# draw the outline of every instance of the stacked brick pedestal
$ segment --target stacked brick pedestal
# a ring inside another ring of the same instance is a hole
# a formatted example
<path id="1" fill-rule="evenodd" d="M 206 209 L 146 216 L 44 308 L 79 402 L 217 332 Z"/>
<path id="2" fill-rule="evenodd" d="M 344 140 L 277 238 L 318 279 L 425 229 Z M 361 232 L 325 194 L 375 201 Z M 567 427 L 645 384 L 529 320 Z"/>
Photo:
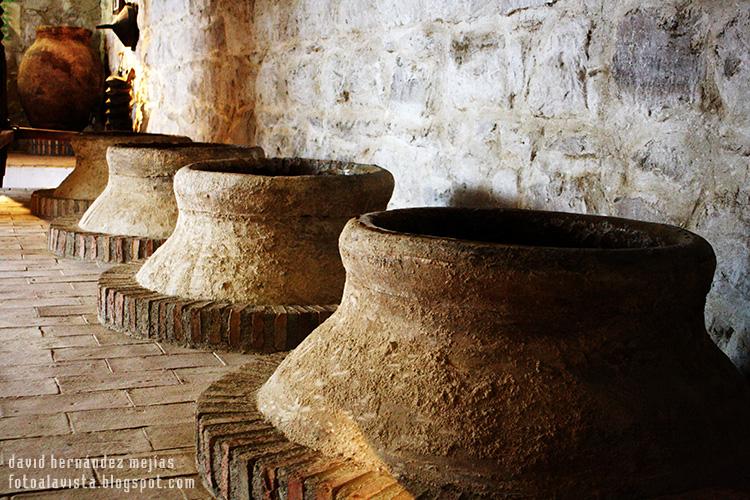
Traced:
<path id="1" fill-rule="evenodd" d="M 30 205 L 31 212 L 39 217 L 48 218 L 52 218 L 84 213 L 94 200 L 77 199 L 57 197 L 54 195 L 55 189 L 44 189 L 35 191 L 31 194 Z"/>
<path id="2" fill-rule="evenodd" d="M 255 393 L 273 372 L 285 353 L 258 357 L 254 361 L 211 385 L 199 398 L 196 415 L 197 462 L 205 487 L 219 499 L 284 498 L 290 500 L 340 498 L 363 498 L 389 500 L 414 498 L 412 493 L 408 492 L 384 471 L 374 470 L 352 461 L 327 458 L 315 451 L 291 442 L 270 424 L 256 408 Z"/>
<path id="3" fill-rule="evenodd" d="M 155 239 L 133 236 L 115 235 L 84 231 L 78 226 L 78 216 L 56 218 L 50 224 L 48 232 L 48 248 L 57 256 L 109 263 L 123 263 L 148 258 L 166 239 Z"/>
<path id="4" fill-rule="evenodd" d="M 244 303 L 231 303 L 226 301 L 194 300 L 157 293 L 143 287 L 136 281 L 135 276 L 141 264 L 133 263 L 106 270 L 99 279 L 99 295 L 98 312 L 100 322 L 110 328 L 136 337 L 154 339 L 197 348 L 208 347 L 247 352 L 270 352 L 285 351 L 296 347 L 306 336 L 335 311 L 337 305 L 313 306 L 260 306 Z"/>

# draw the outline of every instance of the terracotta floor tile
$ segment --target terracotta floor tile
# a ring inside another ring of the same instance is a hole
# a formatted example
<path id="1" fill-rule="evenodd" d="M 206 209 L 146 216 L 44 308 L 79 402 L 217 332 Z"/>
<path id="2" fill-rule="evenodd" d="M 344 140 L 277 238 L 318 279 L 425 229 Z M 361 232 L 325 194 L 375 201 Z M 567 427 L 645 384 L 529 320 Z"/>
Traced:
<path id="1" fill-rule="evenodd" d="M 111 373 L 105 360 L 92 360 L 90 361 L 76 361 L 43 365 L 0 366 L 0 380 L 30 380 L 42 378 L 68 376 L 84 375 L 87 377 L 95 377 Z"/>
<path id="2" fill-rule="evenodd" d="M 130 466 L 111 475 L 118 480 L 153 478 L 154 473 L 175 482 L 170 489 L 148 489 L 129 493 L 117 488 L 77 490 L 33 491 L 10 487 L 6 476 L 10 473 L 0 465 L 0 496 L 13 494 L 13 498 L 96 499 L 142 498 L 147 499 L 201 499 L 210 497 L 201 485 L 195 469 L 194 430 L 195 400 L 205 386 L 243 362 L 243 356 L 197 351 L 130 337 L 110 330 L 99 324 L 96 313 L 98 275 L 111 266 L 56 257 L 47 251 L 47 223 L 30 215 L 26 205 L 30 192 L 14 190 L 10 196 L 0 189 L 0 456 L 11 454 L 32 458 L 53 453 L 58 457 L 80 458 L 108 455 L 146 458 L 155 454 L 174 458 L 174 466 L 168 471 L 150 471 Z M 47 475 L 59 479 L 96 479 L 100 487 L 106 471 L 100 467 L 97 475 L 93 470 L 55 469 L 34 471 L 34 476 Z"/>
<path id="3" fill-rule="evenodd" d="M 99 456 L 145 452 L 151 451 L 151 446 L 142 429 L 122 429 L 94 432 L 75 433 L 52 436 L 16 439 L 5 442 L 2 447 L 6 452 L 21 457 L 38 457 L 42 455 L 70 458 L 82 458 L 88 456 L 94 457 Z"/>
<path id="4" fill-rule="evenodd" d="M 72 376 L 61 376 L 57 378 L 62 393 L 88 392 L 101 390 L 122 389 L 159 386 L 176 385 L 180 383 L 177 378 L 171 371 L 156 370 L 151 371 L 138 371 L 131 373 L 126 373 L 120 374 L 104 373 L 97 375 L 88 374 Z"/>
<path id="5" fill-rule="evenodd" d="M 152 343 L 152 341 L 129 336 L 125 334 L 109 330 L 103 327 L 100 327 L 100 331 L 97 331 L 94 335 L 99 345 L 105 346 L 114 345 L 140 344 L 143 343 Z"/>
<path id="6" fill-rule="evenodd" d="M 202 352 L 191 354 L 182 354 L 114 359 L 110 361 L 110 366 L 115 373 L 122 372 L 148 370 L 181 368 L 203 366 L 223 366 L 220 360 L 211 353 Z"/>
<path id="7" fill-rule="evenodd" d="M 61 316 L 72 316 L 88 314 L 96 314 L 96 304 L 87 304 L 85 305 L 50 306 L 44 306 L 36 308 L 40 317 Z"/>
<path id="8" fill-rule="evenodd" d="M 46 415 L 7 417 L 0 419 L 0 439 L 31 437 L 65 434 L 70 432 L 70 427 L 65 414 L 61 413 L 50 415 Z M 3 447 L 9 445 L 5 443 Z"/>
<path id="9" fill-rule="evenodd" d="M 76 335 L 92 335 L 106 329 L 100 325 L 78 324 L 76 325 L 62 325 L 42 326 L 41 330 L 44 336 L 49 336 L 58 337 Z"/>
<path id="10" fill-rule="evenodd" d="M 5 352 L 12 351 L 19 352 L 26 349 L 55 349 L 74 348 L 98 346 L 96 338 L 92 335 L 75 335 L 77 336 L 57 337 L 35 337 L 28 339 L 10 339 L 4 342 L 0 342 L 0 352 Z"/>
<path id="11" fill-rule="evenodd" d="M 14 352 L 0 351 L 0 365 L 5 366 L 33 365 L 46 364 L 52 362 L 52 351 L 48 349 L 41 350 L 29 348 L 20 352 Z"/>
<path id="12" fill-rule="evenodd" d="M 4 417 L 11 416 L 43 414 L 52 414 L 62 412 L 79 411 L 83 410 L 131 407 L 132 404 L 126 392 L 122 390 L 101 391 L 67 394 L 50 393 L 48 396 L 22 397 L 0 399 L 0 416 Z M 0 383 L 0 389 L 7 383 Z"/>
<path id="13" fill-rule="evenodd" d="M 54 379 L 48 378 L 47 379 L 8 381 L 0 381 L 0 407 L 2 407 L 3 398 L 29 396 L 35 396 L 56 394 L 60 391 Z"/>
<path id="14" fill-rule="evenodd" d="M 195 446 L 195 425 L 192 421 L 179 424 L 157 425 L 143 428 L 154 450 L 170 449 Z"/>
<path id="15" fill-rule="evenodd" d="M 201 392 L 206 389 L 210 382 L 204 382 L 202 383 L 184 384 L 160 387 L 138 388 L 128 390 L 128 393 L 133 403 L 137 406 L 144 406 L 169 403 L 189 402 L 196 401 Z M 0 390 L 2 390 L 2 385 L 0 385 Z"/>
<path id="16" fill-rule="evenodd" d="M 192 421 L 194 417 L 195 402 L 164 405 L 97 410 L 90 410 L 68 413 L 73 429 L 77 432 L 84 432 L 117 429 L 140 427 L 168 423 L 179 423 Z"/>
<path id="17" fill-rule="evenodd" d="M 164 354 L 156 344 L 149 343 L 147 344 L 115 345 L 90 347 L 72 347 L 68 348 L 54 349 L 53 356 L 56 361 L 64 361 L 88 359 L 121 358 L 128 358 L 136 356 L 159 356 Z"/>

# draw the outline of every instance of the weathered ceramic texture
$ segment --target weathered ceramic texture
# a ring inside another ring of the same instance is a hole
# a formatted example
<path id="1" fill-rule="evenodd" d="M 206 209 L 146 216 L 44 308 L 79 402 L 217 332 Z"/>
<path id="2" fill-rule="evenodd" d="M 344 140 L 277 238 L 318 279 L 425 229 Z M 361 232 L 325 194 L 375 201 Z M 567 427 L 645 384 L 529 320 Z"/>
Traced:
<path id="1" fill-rule="evenodd" d="M 258 159 L 264 156 L 261 148 L 257 148 L 207 143 L 191 143 L 181 144 L 156 143 L 152 144 L 127 144 L 111 146 L 107 152 L 109 175 L 107 187 L 81 218 L 79 226 L 86 231 L 144 237 L 159 239 L 166 238 L 172 233 L 177 220 L 178 210 L 173 187 L 173 177 L 179 169 L 191 163 L 213 159 L 240 158 Z"/>
<path id="2" fill-rule="evenodd" d="M 158 134 L 143 134 L 132 132 L 101 132 L 97 133 L 84 133 L 70 140 L 76 156 L 76 164 L 74 169 L 54 192 L 54 197 L 88 200 L 94 200 L 103 192 L 107 184 L 108 176 L 108 168 L 106 154 L 108 146 L 120 143 L 143 143 L 166 142 L 183 143 L 192 141 L 187 137 Z"/>
<path id="3" fill-rule="evenodd" d="M 716 262 L 710 245 L 700 237 L 675 227 L 619 219 L 548 212 L 433 208 L 392 211 L 364 216 L 347 223 L 339 244 L 347 275 L 341 307 L 286 358 L 258 394 L 260 410 L 293 441 L 333 455 L 341 454 L 388 467 L 407 487 L 418 485 L 517 498 L 636 497 L 742 482 L 750 454 L 750 387 L 707 335 L 703 321 L 703 308 Z"/>
<path id="4" fill-rule="evenodd" d="M 87 126 L 91 112 L 100 99 L 102 87 L 102 65 L 91 45 L 92 33 L 89 29 L 65 26 L 58 27 L 42 26 L 37 29 L 37 39 L 25 53 L 18 72 L 18 88 L 19 98 L 30 124 L 35 127 L 68 130 L 82 130 Z"/>
<path id="5" fill-rule="evenodd" d="M 167 295 L 210 300 L 224 300 L 262 305 L 302 305 L 339 303 L 345 276 L 337 248 L 338 237 L 347 220 L 370 209 L 385 209 L 393 189 L 393 178 L 388 172 L 375 166 L 340 162 L 299 159 L 268 159 L 255 161 L 217 161 L 195 164 L 180 170 L 175 177 L 174 183 L 179 213 L 177 225 L 171 237 L 144 265 L 136 277 L 142 286 Z"/>

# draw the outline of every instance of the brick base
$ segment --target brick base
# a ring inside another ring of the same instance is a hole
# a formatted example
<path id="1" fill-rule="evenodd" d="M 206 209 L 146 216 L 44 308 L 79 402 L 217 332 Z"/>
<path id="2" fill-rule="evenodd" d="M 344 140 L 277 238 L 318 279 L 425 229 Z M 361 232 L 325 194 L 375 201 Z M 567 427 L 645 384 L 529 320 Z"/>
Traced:
<path id="1" fill-rule="evenodd" d="M 371 469 L 350 460 L 326 458 L 318 452 L 291 442 L 263 418 L 256 405 L 256 392 L 271 375 L 286 353 L 258 356 L 255 360 L 211 385 L 198 399 L 196 418 L 197 459 L 199 472 L 207 489 L 220 499 L 285 498 L 289 500 L 343 498 L 403 499 L 414 497 L 385 472 Z"/>
<path id="2" fill-rule="evenodd" d="M 83 214 L 93 202 L 93 200 L 82 200 L 54 197 L 54 189 L 35 190 L 32 194 L 30 206 L 32 214 L 44 218 L 50 218 L 66 216 L 78 214 Z"/>
<path id="3" fill-rule="evenodd" d="M 48 249 L 58 256 L 109 263 L 123 263 L 148 258 L 166 239 L 153 239 L 129 236 L 113 235 L 83 231 L 78 225 L 78 216 L 55 218 L 50 224 L 48 231 Z"/>
<path id="4" fill-rule="evenodd" d="M 194 300 L 156 293 L 141 286 L 135 279 L 135 275 L 141 264 L 134 263 L 116 267 L 104 272 L 99 279 L 98 313 L 100 322 L 110 328 L 136 337 L 154 339 L 192 347 L 219 349 L 247 352 L 272 352 L 285 351 L 296 347 L 306 336 L 335 311 L 337 305 L 313 306 L 260 306 L 252 304 Z"/>
<path id="5" fill-rule="evenodd" d="M 213 383 L 198 399 L 196 411 L 196 438 L 198 471 L 205 487 L 219 500 L 252 499 L 283 499 L 292 500 L 315 499 L 373 499 L 382 500 L 484 498 L 517 498 L 511 493 L 485 496 L 452 490 L 446 491 L 414 486 L 408 490 L 385 471 L 373 469 L 351 460 L 328 458 L 316 451 L 290 441 L 258 412 L 256 394 L 287 353 L 256 356 L 253 361 Z M 659 496 L 660 500 L 691 500 L 716 499 L 737 500 L 749 498 L 747 491 L 710 488 L 673 495 Z"/>

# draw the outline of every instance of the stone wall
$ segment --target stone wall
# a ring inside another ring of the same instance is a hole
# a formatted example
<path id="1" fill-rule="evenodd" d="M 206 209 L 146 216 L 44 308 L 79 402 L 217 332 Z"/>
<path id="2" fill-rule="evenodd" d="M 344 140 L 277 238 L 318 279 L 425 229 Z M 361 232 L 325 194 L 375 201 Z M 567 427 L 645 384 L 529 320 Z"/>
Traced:
<path id="1" fill-rule="evenodd" d="M 22 56 L 35 40 L 37 26 L 46 25 L 68 25 L 85 27 L 93 30 L 100 20 L 100 0 L 3 0 L 2 5 L 5 10 L 6 32 L 5 44 L 8 69 L 9 113 L 12 124 L 28 124 L 21 108 L 17 90 L 17 73 Z M 93 43 L 98 44 L 98 35 Z"/>
<path id="2" fill-rule="evenodd" d="M 145 127 L 150 131 L 186 133 L 197 139 L 260 144 L 270 155 L 296 155 L 373 162 L 392 170 L 398 183 L 391 206 L 438 205 L 513 206 L 625 216 L 680 225 L 707 237 L 717 251 L 718 269 L 708 305 L 707 323 L 716 341 L 739 366 L 750 372 L 750 1 L 564 0 L 435 1 L 265 0 L 238 2 L 227 0 L 148 0 L 141 18 L 145 38 L 136 55 L 143 77 Z"/>
<path id="3" fill-rule="evenodd" d="M 140 39 L 135 51 L 125 48 L 111 32 L 105 35 L 108 48 L 110 69 L 115 72 L 121 69 L 135 69 L 134 93 L 135 97 L 134 123 L 137 129 L 187 135 L 196 140 L 209 140 L 233 143 L 245 143 L 253 140 L 255 123 L 253 113 L 255 74 L 257 63 L 253 62 L 254 53 L 252 33 L 248 30 L 252 22 L 252 2 L 225 0 L 139 0 L 138 24 L 141 30 Z M 106 13 L 105 20 L 112 14 Z"/>

